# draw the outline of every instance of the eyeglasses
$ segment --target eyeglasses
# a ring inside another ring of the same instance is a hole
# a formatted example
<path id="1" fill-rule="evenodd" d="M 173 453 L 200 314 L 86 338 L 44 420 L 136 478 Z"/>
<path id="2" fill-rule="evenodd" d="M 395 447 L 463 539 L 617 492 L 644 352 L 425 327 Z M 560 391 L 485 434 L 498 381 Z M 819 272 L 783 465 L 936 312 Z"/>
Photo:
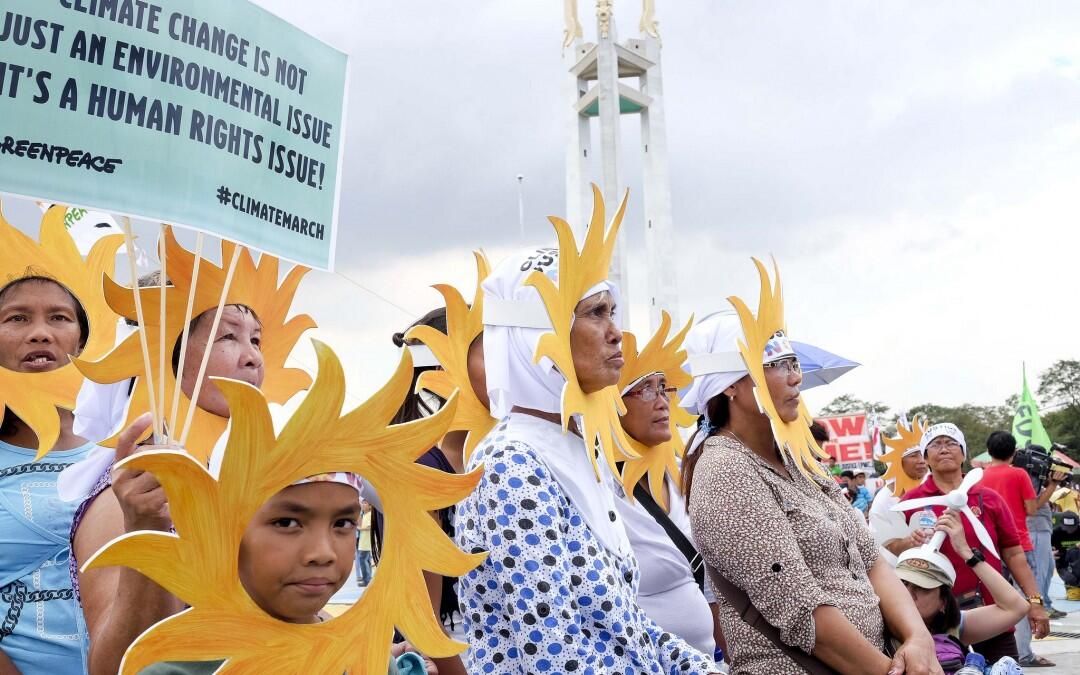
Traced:
<path id="1" fill-rule="evenodd" d="M 781 374 L 788 376 L 802 373 L 800 361 L 795 357 L 791 357 L 772 362 L 763 364 L 764 368 L 777 368 Z"/>
<path id="2" fill-rule="evenodd" d="M 950 438 L 942 438 L 934 441 L 927 445 L 927 450 L 959 449 L 963 446 L 957 441 Z"/>
<path id="3" fill-rule="evenodd" d="M 646 386 L 626 393 L 624 396 L 632 396 L 639 397 L 644 402 L 650 402 L 656 400 L 657 396 L 663 396 L 664 400 L 669 400 L 677 391 L 677 387 L 665 387 L 661 388 Z"/>

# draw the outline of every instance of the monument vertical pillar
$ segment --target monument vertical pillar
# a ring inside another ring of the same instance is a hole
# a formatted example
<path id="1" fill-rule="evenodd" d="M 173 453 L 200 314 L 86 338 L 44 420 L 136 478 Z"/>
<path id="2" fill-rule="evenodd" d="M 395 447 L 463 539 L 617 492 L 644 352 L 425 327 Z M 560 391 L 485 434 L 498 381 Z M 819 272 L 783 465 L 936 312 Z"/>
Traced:
<path id="1" fill-rule="evenodd" d="M 574 66 L 583 54 L 582 39 L 577 39 L 566 51 L 566 58 L 568 73 L 566 80 L 567 99 L 570 103 L 568 107 L 567 125 L 569 141 L 567 146 L 565 186 L 566 192 L 566 209 L 565 218 L 576 230 L 580 237 L 584 237 L 584 229 L 591 215 L 592 201 L 590 186 L 591 178 L 590 164 L 592 158 L 590 118 L 577 111 L 576 103 L 589 91 L 588 82 L 574 72 Z"/>
<path id="2" fill-rule="evenodd" d="M 609 10 L 606 16 L 599 12 L 597 21 L 598 39 L 596 61 L 596 82 L 601 153 L 601 187 L 606 207 L 606 216 L 609 220 L 622 198 L 620 178 L 621 122 L 621 112 L 619 82 L 619 60 L 616 51 L 615 24 Z M 625 247 L 626 236 L 620 236 L 617 241 L 611 264 L 610 279 L 622 290 L 624 303 L 628 304 L 629 293 Z"/>
<path id="3" fill-rule="evenodd" d="M 566 217 L 582 234 L 591 214 L 592 200 L 589 183 L 597 182 L 604 197 L 609 221 L 623 196 L 622 171 L 621 115 L 641 114 L 643 194 L 633 196 L 643 204 L 646 245 L 645 264 L 648 309 L 652 331 L 658 327 L 661 310 L 667 310 L 678 323 L 678 297 L 671 208 L 671 196 L 660 65 L 660 42 L 653 1 L 645 1 L 640 25 L 641 38 L 618 43 L 611 0 L 596 0 L 596 42 L 585 42 L 577 18 L 577 0 L 565 0 L 566 29 L 564 47 L 568 52 L 567 93 L 570 105 L 568 120 L 569 140 L 566 156 Z M 609 276 L 623 291 L 623 307 L 630 306 L 625 236 L 618 240 Z M 593 156 L 591 118 L 596 118 L 599 131 L 598 156 Z M 637 88 L 626 82 L 637 77 Z"/>
<path id="4" fill-rule="evenodd" d="M 646 57 L 652 64 L 641 78 L 641 92 L 651 99 L 650 105 L 641 111 L 641 135 L 643 159 L 644 209 L 646 252 L 647 289 L 649 306 L 650 329 L 653 333 L 659 327 L 661 310 L 667 310 L 676 326 L 679 322 L 676 259 L 672 222 L 671 185 L 669 170 L 659 40 L 647 34 L 640 42 L 644 47 Z"/>

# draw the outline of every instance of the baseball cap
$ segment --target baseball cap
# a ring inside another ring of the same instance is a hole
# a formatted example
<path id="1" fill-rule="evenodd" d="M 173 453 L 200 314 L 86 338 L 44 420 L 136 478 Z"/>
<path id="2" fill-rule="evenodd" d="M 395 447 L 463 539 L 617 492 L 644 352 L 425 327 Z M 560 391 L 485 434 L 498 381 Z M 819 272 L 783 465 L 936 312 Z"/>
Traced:
<path id="1" fill-rule="evenodd" d="M 955 581 L 956 575 L 954 567 L 944 555 L 937 551 L 923 547 L 916 547 L 905 551 L 900 555 L 895 570 L 898 577 L 903 580 L 925 589 L 933 589 L 943 585 L 951 588 Z"/>
<path id="2" fill-rule="evenodd" d="M 942 436 L 950 438 L 959 443 L 966 459 L 967 453 L 967 447 L 965 438 L 963 433 L 955 424 L 949 423 L 938 423 L 927 428 L 922 437 L 920 444 L 921 449 L 924 455 L 926 454 L 928 445 L 935 439 Z"/>
<path id="3" fill-rule="evenodd" d="M 1071 511 L 1067 511 L 1062 514 L 1061 524 L 1064 529 L 1073 530 L 1080 526 L 1080 516 L 1075 512 Z"/>

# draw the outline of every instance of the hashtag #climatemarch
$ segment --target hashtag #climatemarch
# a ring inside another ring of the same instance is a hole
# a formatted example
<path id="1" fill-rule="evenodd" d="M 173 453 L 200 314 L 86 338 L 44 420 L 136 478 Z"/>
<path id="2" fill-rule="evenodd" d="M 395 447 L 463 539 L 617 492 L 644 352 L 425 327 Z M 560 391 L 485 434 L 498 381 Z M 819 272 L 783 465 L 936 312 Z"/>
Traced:
<path id="1" fill-rule="evenodd" d="M 324 240 L 325 224 L 297 216 L 289 212 L 268 204 L 251 198 L 239 192 L 234 192 L 224 185 L 216 190 L 218 202 L 229 206 L 238 211 L 255 217 L 264 221 L 315 239 Z"/>

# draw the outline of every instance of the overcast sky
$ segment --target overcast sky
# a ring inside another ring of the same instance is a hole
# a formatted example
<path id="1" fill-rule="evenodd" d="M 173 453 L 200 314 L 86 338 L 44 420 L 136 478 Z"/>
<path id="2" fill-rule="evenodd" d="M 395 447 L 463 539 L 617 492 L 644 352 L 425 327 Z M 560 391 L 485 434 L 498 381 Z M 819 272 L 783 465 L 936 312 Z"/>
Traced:
<path id="1" fill-rule="evenodd" d="M 860 361 L 864 367 L 808 397 L 812 409 L 845 392 L 904 408 L 924 402 L 997 404 L 1019 390 L 1021 361 L 1035 374 L 1057 359 L 1079 358 L 1077 301 L 1080 242 L 1080 5 L 1071 2 L 1015 3 L 724 2 L 709 0 L 656 0 L 661 32 L 675 229 L 677 240 L 681 318 L 724 308 L 726 295 L 739 294 L 756 305 L 757 283 L 749 257 L 775 255 L 782 269 L 790 335 Z M 402 2 L 398 0 L 258 0 L 260 4 L 352 56 L 338 257 L 338 272 L 390 301 L 379 299 L 340 276 L 310 273 L 293 308 L 311 313 L 321 326 L 315 334 L 330 343 L 346 361 L 353 403 L 383 383 L 397 361 L 389 336 L 440 302 L 430 283 L 449 282 L 472 294 L 471 248 L 483 247 L 495 261 L 520 245 L 515 174 L 525 174 L 528 242 L 548 244 L 554 237 L 544 215 L 563 213 L 567 105 L 561 56 L 562 6 L 557 0 Z M 645 329 L 638 117 L 625 117 L 623 177 L 633 203 L 623 232 L 628 238 L 632 327 Z M 615 0 L 619 38 L 636 37 L 640 1 Z M 587 39 L 595 35 L 594 2 L 580 0 Z M 296 358 L 313 366 L 311 348 L 303 346 Z"/>

